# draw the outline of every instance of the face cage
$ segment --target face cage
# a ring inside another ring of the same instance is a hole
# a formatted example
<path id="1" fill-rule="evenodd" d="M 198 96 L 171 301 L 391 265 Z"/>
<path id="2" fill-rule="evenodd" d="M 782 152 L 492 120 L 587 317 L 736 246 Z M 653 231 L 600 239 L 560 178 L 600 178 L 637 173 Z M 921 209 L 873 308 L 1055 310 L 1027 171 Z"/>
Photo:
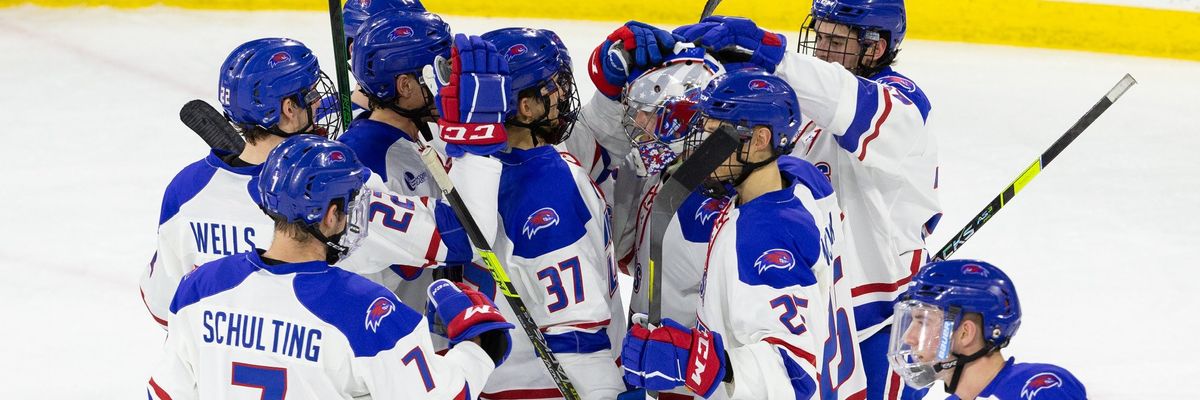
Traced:
<path id="1" fill-rule="evenodd" d="M 551 133 L 558 139 L 554 143 L 555 145 L 564 141 L 569 137 L 578 118 L 580 107 L 580 101 L 571 66 L 567 62 L 563 62 L 560 66 L 559 72 L 556 76 L 554 84 L 561 91 L 557 107 L 558 111 L 558 121 L 557 125 L 551 127 Z"/>
<path id="2" fill-rule="evenodd" d="M 298 96 L 309 106 L 319 101 L 317 112 L 312 117 L 313 133 L 323 136 L 331 140 L 336 139 L 342 131 L 343 124 L 341 110 L 341 103 L 339 94 L 334 87 L 331 79 L 322 71 L 318 80 L 313 88 L 302 91 Z"/>
<path id="3" fill-rule="evenodd" d="M 755 169 L 776 159 L 778 154 L 759 162 L 749 162 L 750 149 L 747 145 L 753 134 L 753 127 L 744 121 L 733 123 L 726 121 L 721 121 L 720 126 L 729 127 L 735 130 L 742 143 L 732 156 L 724 160 L 710 176 L 706 178 L 703 184 L 703 191 L 705 195 L 714 198 L 721 198 L 729 196 L 732 190 L 749 176 Z M 711 131 L 704 128 L 709 117 L 698 114 L 692 121 L 692 127 L 684 142 L 682 158 L 686 158 L 702 144 L 715 129 Z"/>
<path id="4" fill-rule="evenodd" d="M 833 44 L 822 52 L 827 55 L 823 58 L 817 56 L 819 47 L 819 39 L 822 39 L 822 35 L 817 28 L 818 23 L 829 23 L 831 22 L 816 19 L 810 14 L 802 25 L 797 46 L 797 52 L 819 58 L 825 61 L 838 63 L 856 75 L 861 76 L 873 75 L 879 69 L 889 64 L 891 57 L 885 55 L 880 58 L 879 66 L 867 67 L 861 63 L 866 57 L 866 50 L 872 47 L 881 37 L 878 32 L 870 31 L 864 31 L 858 28 L 851 28 L 850 36 L 830 35 L 830 39 L 841 39 L 844 43 L 838 48 L 832 48 Z M 847 49 L 851 40 L 856 41 L 859 45 L 858 52 L 852 52 Z M 848 61 L 858 60 L 851 65 Z"/>
<path id="5" fill-rule="evenodd" d="M 664 100 L 662 104 L 647 104 L 636 102 L 626 98 L 624 116 L 622 120 L 623 128 L 630 142 L 635 148 L 648 176 L 656 175 L 678 160 L 687 147 L 686 140 L 694 130 L 695 121 L 663 120 L 668 117 L 667 104 L 680 101 L 689 101 L 682 97 L 673 97 Z M 699 114 L 693 114 L 692 119 L 697 119 Z M 639 113 L 645 121 L 639 122 Z"/>

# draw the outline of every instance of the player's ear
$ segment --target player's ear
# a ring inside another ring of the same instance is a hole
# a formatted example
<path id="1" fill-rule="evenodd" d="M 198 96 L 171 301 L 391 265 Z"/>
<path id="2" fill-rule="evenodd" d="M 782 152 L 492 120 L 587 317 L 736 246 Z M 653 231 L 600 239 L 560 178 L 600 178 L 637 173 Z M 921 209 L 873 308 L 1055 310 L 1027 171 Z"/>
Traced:
<path id="1" fill-rule="evenodd" d="M 323 233 L 328 232 L 327 235 L 335 234 L 341 231 L 342 227 L 341 225 L 346 217 L 342 205 L 337 202 L 331 202 L 326 209 L 323 217 L 320 223 L 320 229 Z"/>
<path id="2" fill-rule="evenodd" d="M 771 148 L 772 133 L 769 127 L 760 125 L 754 127 L 751 143 L 751 150 L 756 153 L 763 152 L 769 152 Z"/>
<path id="3" fill-rule="evenodd" d="M 529 96 L 519 98 L 518 105 L 518 110 L 517 117 L 519 121 L 526 123 L 532 121 L 537 107 L 540 107 L 540 102 L 536 101 L 534 97 Z"/>
<path id="4" fill-rule="evenodd" d="M 871 66 L 874 66 L 878 64 L 880 59 L 884 56 L 888 44 L 888 40 L 881 39 L 874 42 L 871 46 L 871 50 L 867 54 L 869 58 Z"/>
<path id="5" fill-rule="evenodd" d="M 415 83 L 415 81 L 410 74 L 401 74 L 396 77 L 395 82 L 398 98 L 407 98 L 412 96 L 413 89 L 410 84 Z"/>

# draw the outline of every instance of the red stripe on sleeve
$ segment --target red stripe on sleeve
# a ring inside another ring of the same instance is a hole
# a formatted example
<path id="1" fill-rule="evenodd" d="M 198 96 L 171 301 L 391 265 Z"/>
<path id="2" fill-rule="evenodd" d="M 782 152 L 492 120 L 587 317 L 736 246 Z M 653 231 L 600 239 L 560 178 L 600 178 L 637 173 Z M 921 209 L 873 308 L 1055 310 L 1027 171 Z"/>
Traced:
<path id="1" fill-rule="evenodd" d="M 876 122 L 873 133 L 864 140 L 861 152 L 858 158 L 861 161 L 865 159 L 867 146 L 869 143 L 879 136 L 881 125 L 885 122 L 889 115 L 892 107 L 890 89 L 885 86 L 883 92 L 883 96 L 885 104 L 884 110 L 881 116 Z"/>
<path id="2" fill-rule="evenodd" d="M 794 346 L 781 339 L 773 337 L 766 337 L 762 340 L 768 343 L 782 347 L 798 357 L 802 358 L 815 368 L 817 368 L 815 355 Z"/>
<path id="3" fill-rule="evenodd" d="M 556 388 L 547 388 L 545 389 L 519 389 L 509 390 L 492 393 L 481 393 L 479 399 L 498 400 L 540 399 L 554 399 L 563 397 L 562 393 Z"/>
<path id="4" fill-rule="evenodd" d="M 139 292 L 146 308 L 148 312 L 156 322 L 164 328 L 168 328 L 168 322 L 154 314 L 150 308 L 145 298 L 144 291 L 139 288 Z"/>
<path id="5" fill-rule="evenodd" d="M 893 283 L 877 283 L 862 285 L 851 289 L 851 293 L 852 297 L 856 297 L 867 294 L 873 293 L 894 291 L 906 285 L 911 281 L 912 277 L 923 264 L 923 250 L 914 250 L 910 268 L 910 275 Z"/>
<path id="6" fill-rule="evenodd" d="M 155 396 L 162 400 L 172 400 L 171 396 L 156 383 L 152 377 L 149 381 L 149 385 L 150 385 L 154 392 Z"/>

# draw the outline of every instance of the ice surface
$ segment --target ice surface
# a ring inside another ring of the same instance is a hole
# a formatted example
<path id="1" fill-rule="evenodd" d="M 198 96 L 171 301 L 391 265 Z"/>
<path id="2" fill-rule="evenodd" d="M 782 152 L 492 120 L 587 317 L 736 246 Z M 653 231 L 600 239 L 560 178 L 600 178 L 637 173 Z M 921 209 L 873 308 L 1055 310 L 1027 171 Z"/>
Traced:
<path id="1" fill-rule="evenodd" d="M 1140 81 L 956 255 L 986 259 L 1008 270 L 1019 289 L 1025 315 L 1021 330 L 1006 353 L 1022 361 L 1055 362 L 1073 371 L 1088 387 L 1091 398 L 1106 399 L 1196 396 L 1190 381 L 1200 374 L 1195 345 L 1200 275 L 1195 255 L 1200 246 L 1200 157 L 1200 130 L 1196 127 L 1199 62 L 935 42 L 908 41 L 897 68 L 924 87 L 934 105 L 930 121 L 941 145 L 941 193 L 946 215 L 930 246 L 936 249 L 1128 71 Z M 135 10 L 0 8 L 0 75 L 5 91 L 0 106 L 10 124 L 0 132 L 0 195 L 8 209 L 0 226 L 0 317 L 0 398 L 139 398 L 164 336 L 144 311 L 136 280 L 152 254 L 162 189 L 180 168 L 205 155 L 205 145 L 178 121 L 178 109 L 191 98 L 215 101 L 217 69 L 228 51 L 244 41 L 263 36 L 291 36 L 313 46 L 331 72 L 332 53 L 327 14 L 307 12 L 210 12 L 160 8 Z M 584 100 L 594 90 L 584 74 L 584 59 L 615 23 L 446 17 L 456 31 L 476 34 L 504 26 L 544 27 L 558 31 L 574 54 Z"/>

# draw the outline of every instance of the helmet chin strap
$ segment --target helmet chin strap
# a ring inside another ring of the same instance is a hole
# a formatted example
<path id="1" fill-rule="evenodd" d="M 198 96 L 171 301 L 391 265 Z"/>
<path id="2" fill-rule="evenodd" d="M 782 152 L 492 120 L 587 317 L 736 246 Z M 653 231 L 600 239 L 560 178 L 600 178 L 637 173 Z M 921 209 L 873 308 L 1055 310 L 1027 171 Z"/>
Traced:
<path id="1" fill-rule="evenodd" d="M 539 146 L 538 139 L 540 135 L 543 139 L 548 139 L 553 138 L 554 133 L 550 130 L 551 124 L 548 118 L 549 112 L 549 96 L 540 96 L 539 100 L 542 104 L 544 109 L 543 114 L 539 116 L 532 121 L 528 123 L 521 122 L 514 117 L 508 124 L 530 130 L 531 134 L 531 138 L 534 146 Z"/>
<path id="2" fill-rule="evenodd" d="M 329 236 L 327 236 L 320 232 L 317 224 L 305 225 L 306 230 L 325 245 L 326 251 L 326 263 L 331 264 L 335 264 L 340 260 L 341 256 L 348 248 L 339 243 L 346 232 L 348 226 L 339 233 Z"/>
<path id="3" fill-rule="evenodd" d="M 382 101 L 377 102 L 383 104 L 385 108 L 413 121 L 417 128 L 424 138 L 431 139 L 433 136 L 425 119 L 432 116 L 431 108 L 433 104 L 432 101 L 432 95 L 429 90 L 425 85 L 421 85 L 422 89 L 422 94 L 424 101 L 421 107 L 414 109 L 405 109 L 398 106 L 395 100 L 386 102 Z"/>
<path id="4" fill-rule="evenodd" d="M 950 362 L 941 364 L 934 368 L 938 371 L 944 370 L 950 368 L 955 368 L 951 378 L 944 386 L 946 393 L 954 393 L 958 385 L 964 366 L 990 353 L 996 347 L 988 345 L 978 351 L 970 355 L 965 355 L 957 353 L 952 353 L 956 359 Z"/>

